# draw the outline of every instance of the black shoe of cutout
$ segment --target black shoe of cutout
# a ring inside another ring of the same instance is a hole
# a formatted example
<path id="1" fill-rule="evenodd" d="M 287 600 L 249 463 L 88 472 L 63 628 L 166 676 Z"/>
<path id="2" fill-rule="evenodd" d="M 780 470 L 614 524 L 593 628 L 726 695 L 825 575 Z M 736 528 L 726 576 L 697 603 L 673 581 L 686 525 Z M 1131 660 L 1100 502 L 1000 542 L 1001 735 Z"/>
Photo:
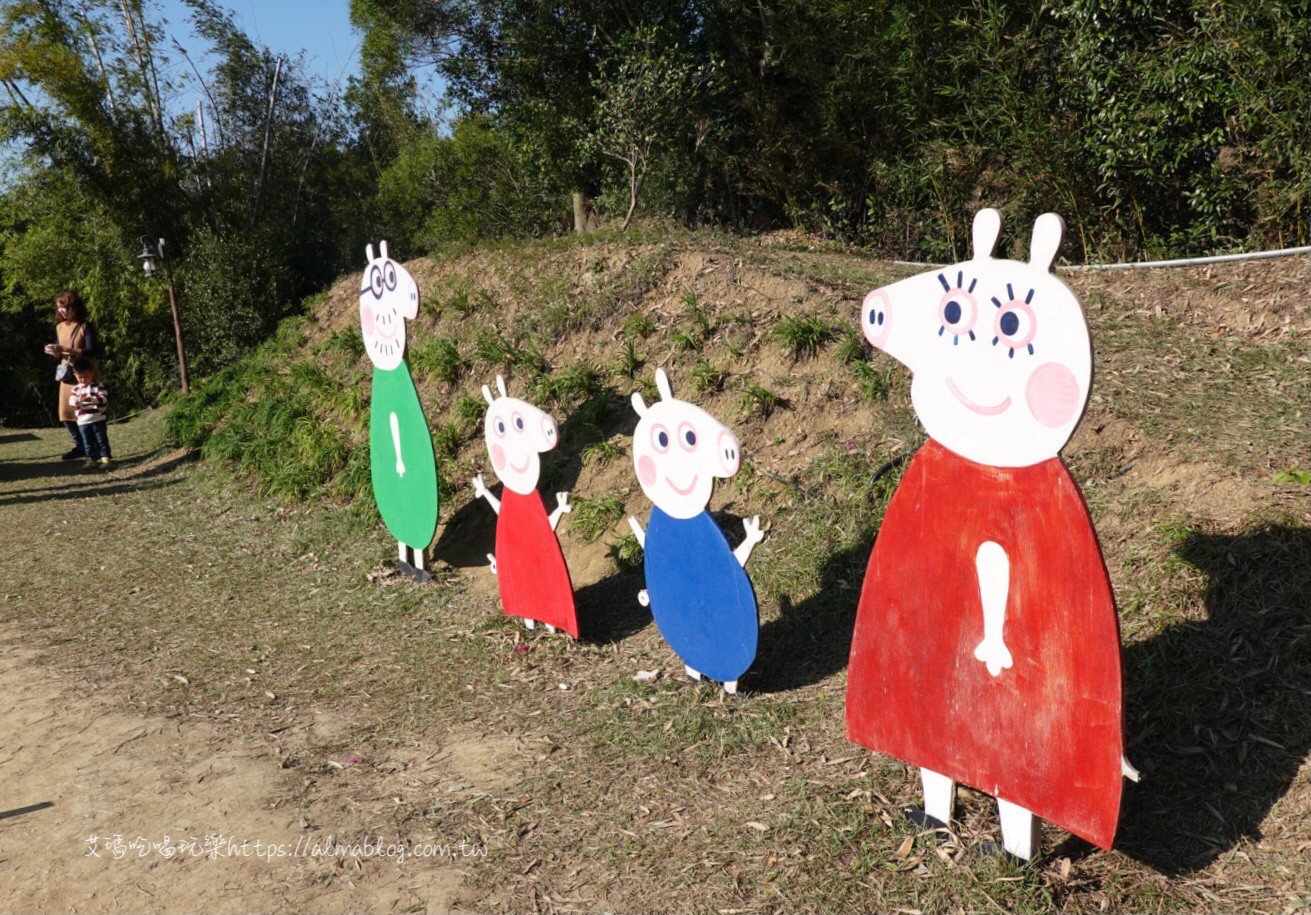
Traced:
<path id="1" fill-rule="evenodd" d="M 923 808 L 909 808 L 902 811 L 904 818 L 910 822 L 923 829 L 946 829 L 948 824 L 930 815 Z"/>

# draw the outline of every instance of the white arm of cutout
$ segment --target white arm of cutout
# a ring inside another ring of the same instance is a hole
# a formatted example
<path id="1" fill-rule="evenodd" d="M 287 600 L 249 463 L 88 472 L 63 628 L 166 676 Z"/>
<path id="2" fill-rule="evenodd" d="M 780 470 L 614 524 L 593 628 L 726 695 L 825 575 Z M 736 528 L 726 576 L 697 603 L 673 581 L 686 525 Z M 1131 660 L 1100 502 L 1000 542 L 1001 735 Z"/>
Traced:
<path id="1" fill-rule="evenodd" d="M 495 512 L 499 515 L 500 507 L 500 502 L 487 488 L 481 474 L 478 474 L 472 481 L 475 491 L 475 496 L 485 498 L 489 503 Z"/>
<path id="2" fill-rule="evenodd" d="M 749 520 L 744 519 L 743 522 L 746 538 L 734 551 L 734 556 L 744 569 L 755 546 L 764 539 L 764 534 L 761 530 L 759 515 Z"/>
<path id="3" fill-rule="evenodd" d="M 1013 664 L 1012 656 L 1003 639 L 1003 633 L 1009 585 L 1009 559 L 1004 549 L 996 542 L 988 541 L 979 546 L 976 556 L 976 571 L 978 577 L 983 614 L 984 640 L 974 649 L 974 657 L 985 664 L 991 676 L 998 677 L 1004 669 L 1010 669 Z"/>
<path id="4" fill-rule="evenodd" d="M 399 476 L 403 476 L 405 472 L 405 467 L 402 459 L 399 421 L 396 412 L 391 412 L 389 418 L 391 435 L 396 455 L 396 472 Z"/>
<path id="5" fill-rule="evenodd" d="M 630 528 L 637 539 L 640 546 L 644 548 L 645 544 L 645 533 L 639 521 L 631 515 L 628 520 Z"/>
<path id="6" fill-rule="evenodd" d="M 568 493 L 557 493 L 557 507 L 549 517 L 550 528 L 554 531 L 557 527 L 561 516 L 572 511 L 572 506 L 568 504 Z"/>

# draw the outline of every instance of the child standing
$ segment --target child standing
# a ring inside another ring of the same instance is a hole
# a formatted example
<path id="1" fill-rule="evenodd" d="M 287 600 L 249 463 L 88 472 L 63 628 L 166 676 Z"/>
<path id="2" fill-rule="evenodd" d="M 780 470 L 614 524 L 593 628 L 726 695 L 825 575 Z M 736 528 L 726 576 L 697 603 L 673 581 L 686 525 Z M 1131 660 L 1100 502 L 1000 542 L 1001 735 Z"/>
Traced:
<path id="1" fill-rule="evenodd" d="M 108 397 L 108 391 L 100 381 L 95 363 L 89 359 L 80 357 L 73 360 L 72 367 L 77 383 L 72 389 L 68 404 L 75 410 L 77 427 L 86 457 L 84 469 L 99 467 L 108 471 L 113 465 L 104 413 Z"/>

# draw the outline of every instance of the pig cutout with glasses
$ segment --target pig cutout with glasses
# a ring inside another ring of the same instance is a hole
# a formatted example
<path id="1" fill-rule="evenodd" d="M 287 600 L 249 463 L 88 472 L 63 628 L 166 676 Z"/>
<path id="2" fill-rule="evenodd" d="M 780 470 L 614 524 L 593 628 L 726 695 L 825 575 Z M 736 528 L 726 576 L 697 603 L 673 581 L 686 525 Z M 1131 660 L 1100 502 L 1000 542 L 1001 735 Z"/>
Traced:
<path id="1" fill-rule="evenodd" d="M 387 528 L 397 538 L 400 569 L 420 581 L 429 581 L 424 554 L 434 537 L 438 518 L 438 494 L 436 464 L 431 435 L 405 358 L 406 321 L 417 318 L 420 296 L 416 282 L 404 267 L 389 257 L 385 240 L 376 259 L 371 244 L 366 247 L 367 263 L 359 296 L 360 318 L 363 342 L 373 366 L 370 412 L 370 452 L 372 485 L 377 506 Z"/>
<path id="2" fill-rule="evenodd" d="M 685 665 L 688 675 L 695 680 L 705 677 L 722 683 L 727 692 L 736 693 L 738 681 L 755 659 L 759 624 L 755 594 L 744 568 L 755 545 L 763 539 L 758 516 L 744 523 L 745 539 L 734 552 L 706 509 L 716 478 L 730 479 L 740 468 L 740 446 L 734 434 L 699 407 L 673 397 L 666 373 L 658 368 L 655 378 L 661 399 L 648 406 L 639 393 L 632 394 L 632 403 L 640 418 L 633 437 L 634 465 L 641 488 L 654 505 L 646 530 L 631 516 L 628 522 L 644 549 L 645 588 L 638 599 L 649 605 L 660 632 Z"/>
<path id="3" fill-rule="evenodd" d="M 956 783 L 964 783 L 999 799 L 1004 849 L 1028 860 L 1040 847 L 1040 817 L 1106 849 L 1115 840 L 1123 778 L 1137 776 L 1124 758 L 1118 615 L 1102 556 L 1082 494 L 1058 455 L 1084 413 L 1092 377 L 1091 342 L 1082 309 L 1074 293 L 1050 272 L 1065 228 L 1060 216 L 1045 213 L 1034 224 L 1029 263 L 992 258 L 1002 221 L 998 211 L 985 208 L 974 218 L 974 259 L 911 277 L 866 295 L 859 320 L 869 342 L 910 368 L 912 404 L 930 438 L 908 465 L 878 533 L 864 582 L 851 650 L 847 703 L 848 738 L 869 748 L 890 754 L 921 768 L 927 819 L 945 823 L 952 817 Z"/>
<path id="4" fill-rule="evenodd" d="M 562 515 L 571 511 L 567 493 L 557 493 L 557 507 L 548 518 L 542 498 L 537 490 L 541 467 L 540 455 L 557 447 L 559 436 L 557 425 L 550 415 L 521 399 L 509 397 L 503 377 L 497 376 L 498 398 L 485 384 L 481 390 L 488 403 L 484 426 L 488 455 L 504 489 L 499 499 L 488 490 L 481 474 L 472 480 L 476 496 L 485 498 L 497 514 L 496 553 L 488 556 L 493 572 L 497 575 L 504 613 L 522 618 L 527 629 L 543 622 L 551 633 L 561 629 L 578 639 L 579 631 L 571 579 L 555 530 Z"/>

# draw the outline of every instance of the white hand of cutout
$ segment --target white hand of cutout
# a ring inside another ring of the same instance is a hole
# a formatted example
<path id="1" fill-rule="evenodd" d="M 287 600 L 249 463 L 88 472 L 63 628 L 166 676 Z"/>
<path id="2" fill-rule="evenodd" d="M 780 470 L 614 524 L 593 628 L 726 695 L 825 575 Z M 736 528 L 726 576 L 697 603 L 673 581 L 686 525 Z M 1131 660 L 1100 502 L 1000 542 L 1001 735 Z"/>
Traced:
<path id="1" fill-rule="evenodd" d="M 1013 658 L 1008 648 L 1000 638 L 986 638 L 974 649 L 974 657 L 985 664 L 990 675 L 994 677 L 999 676 L 1002 670 L 1009 669 L 1013 666 Z"/>
<path id="2" fill-rule="evenodd" d="M 563 514 L 568 513 L 572 511 L 572 506 L 568 504 L 568 492 L 564 493 L 557 493 L 557 508 L 553 511 L 548 520 L 551 528 L 553 531 L 557 528 L 559 521 Z"/>
<path id="3" fill-rule="evenodd" d="M 406 469 L 402 458 L 400 429 L 397 414 L 393 412 L 389 416 L 391 435 L 396 455 L 396 474 L 403 477 Z"/>
<path id="4" fill-rule="evenodd" d="M 996 677 L 1013 666 L 1013 658 L 1003 639 L 1003 634 L 1009 588 L 1009 559 L 1002 545 L 992 541 L 982 543 L 976 554 L 976 573 L 978 578 L 983 615 L 984 638 L 974 650 L 974 657 L 985 664 L 990 675 Z"/>
<path id="5" fill-rule="evenodd" d="M 487 498 L 490 494 L 486 487 L 483 477 L 480 473 L 473 478 L 472 483 L 475 490 L 475 497 Z"/>
<path id="6" fill-rule="evenodd" d="M 746 537 L 746 542 L 753 546 L 763 541 L 765 535 L 761 529 L 759 515 L 752 518 L 743 520 L 743 525 Z"/>

